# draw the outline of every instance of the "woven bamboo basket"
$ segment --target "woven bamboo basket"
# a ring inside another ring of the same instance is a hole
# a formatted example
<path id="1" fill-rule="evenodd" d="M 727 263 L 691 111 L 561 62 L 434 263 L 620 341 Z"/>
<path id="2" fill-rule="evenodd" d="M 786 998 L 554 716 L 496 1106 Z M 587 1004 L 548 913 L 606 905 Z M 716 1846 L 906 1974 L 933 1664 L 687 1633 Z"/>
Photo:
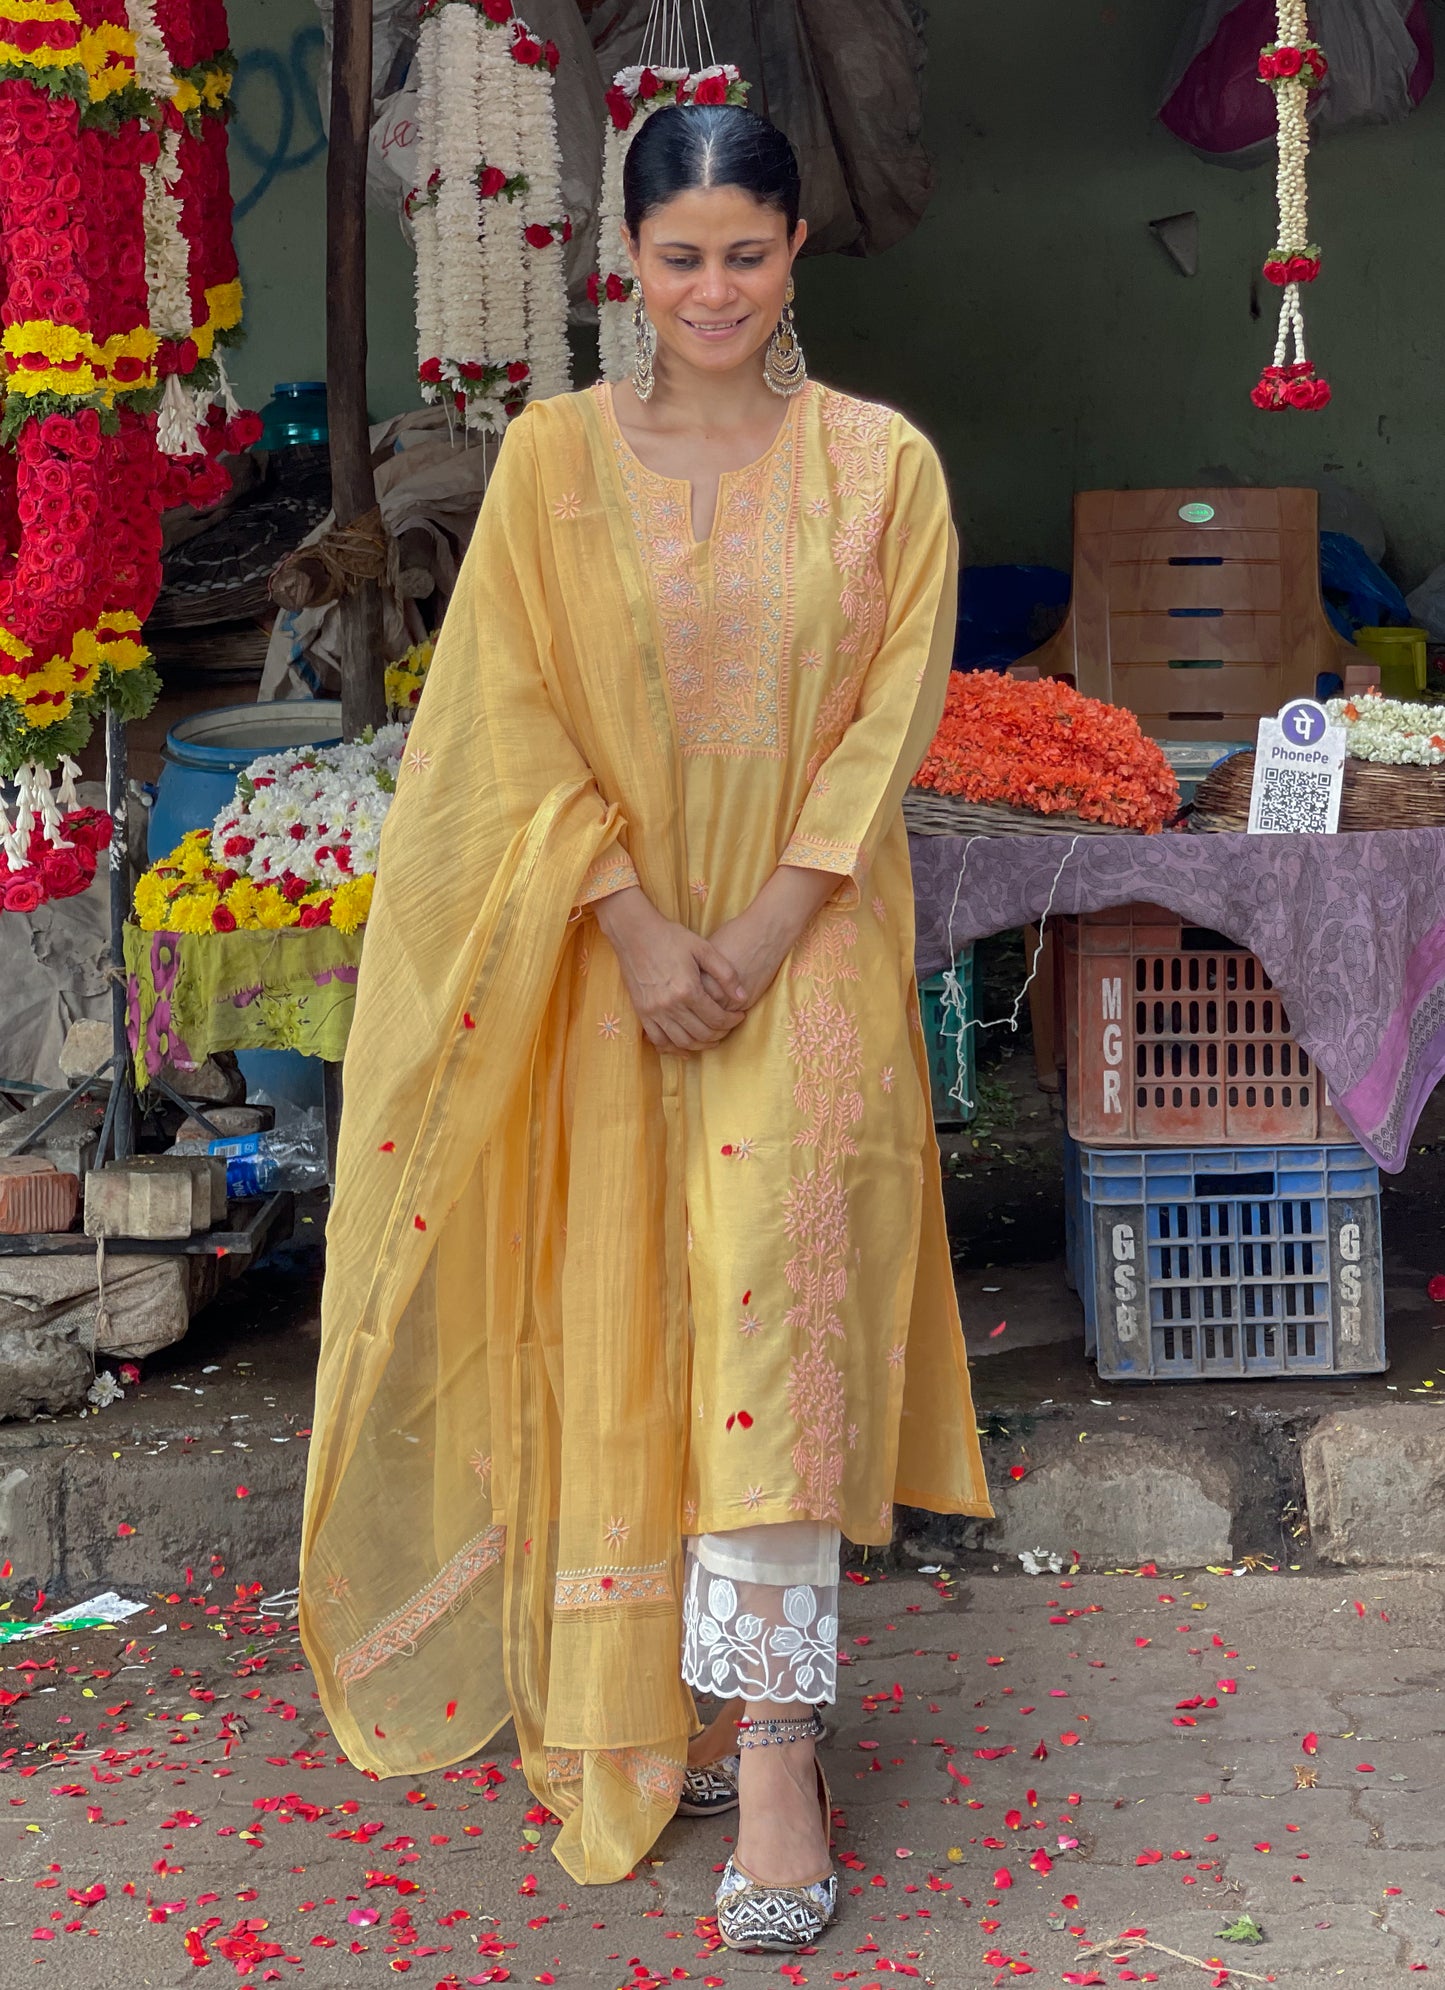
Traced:
<path id="1" fill-rule="evenodd" d="M 1004 835 L 1112 835 L 1144 833 L 1064 814 L 1046 815 L 1002 804 L 977 804 L 916 787 L 908 789 L 902 806 L 908 832 L 923 836 L 953 836 L 965 834 Z"/>
<path id="2" fill-rule="evenodd" d="M 1445 827 L 1445 767 L 1396 766 L 1346 759 L 1339 828 L 1342 833 L 1386 829 Z M 1236 754 L 1216 767 L 1199 785 L 1189 826 L 1194 833 L 1243 832 L 1247 829 L 1255 756 L 1252 751 Z"/>

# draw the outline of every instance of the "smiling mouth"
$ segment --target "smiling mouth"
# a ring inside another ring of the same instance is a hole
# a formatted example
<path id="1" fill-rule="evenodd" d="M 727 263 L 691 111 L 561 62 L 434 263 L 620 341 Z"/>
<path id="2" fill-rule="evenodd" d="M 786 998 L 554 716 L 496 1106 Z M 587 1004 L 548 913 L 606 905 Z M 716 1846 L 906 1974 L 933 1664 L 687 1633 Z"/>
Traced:
<path id="1" fill-rule="evenodd" d="M 702 321 L 685 319 L 681 320 L 694 332 L 706 335 L 716 335 L 729 333 L 738 329 L 747 322 L 747 313 L 744 316 L 725 321 Z"/>

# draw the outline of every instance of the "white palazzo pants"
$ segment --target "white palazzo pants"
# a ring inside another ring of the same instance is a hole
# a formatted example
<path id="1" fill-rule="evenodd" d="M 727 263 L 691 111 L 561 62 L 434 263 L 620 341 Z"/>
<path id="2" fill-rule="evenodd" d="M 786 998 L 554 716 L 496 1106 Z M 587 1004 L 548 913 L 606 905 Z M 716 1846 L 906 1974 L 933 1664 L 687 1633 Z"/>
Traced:
<path id="1" fill-rule="evenodd" d="M 836 1699 L 840 1531 L 829 1524 L 803 1521 L 749 1527 L 688 1538 L 681 1677 L 692 1689 L 721 1698 L 816 1705 Z"/>

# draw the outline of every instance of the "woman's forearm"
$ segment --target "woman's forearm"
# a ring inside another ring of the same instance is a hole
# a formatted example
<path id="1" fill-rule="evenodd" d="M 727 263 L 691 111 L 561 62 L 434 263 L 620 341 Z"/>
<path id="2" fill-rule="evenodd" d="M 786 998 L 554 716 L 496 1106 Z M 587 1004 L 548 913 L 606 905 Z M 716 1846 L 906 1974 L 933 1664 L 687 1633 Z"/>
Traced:
<path id="1" fill-rule="evenodd" d="M 801 936 L 820 907 L 830 899 L 843 881 L 838 874 L 786 865 L 778 867 L 757 895 L 752 908 L 768 933 L 778 941 L 782 952 L 787 953 Z"/>

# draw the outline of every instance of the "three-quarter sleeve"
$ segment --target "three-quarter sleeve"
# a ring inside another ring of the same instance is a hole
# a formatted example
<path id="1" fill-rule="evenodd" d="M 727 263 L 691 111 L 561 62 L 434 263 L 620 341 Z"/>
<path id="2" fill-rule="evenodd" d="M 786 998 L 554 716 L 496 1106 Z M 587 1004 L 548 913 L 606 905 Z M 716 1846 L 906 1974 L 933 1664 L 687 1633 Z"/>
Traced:
<path id="1" fill-rule="evenodd" d="M 779 859 L 781 865 L 834 872 L 851 883 L 844 900 L 857 901 L 858 887 L 933 738 L 944 709 L 955 636 L 958 554 L 943 471 L 935 450 L 915 429 L 900 423 L 878 553 L 887 610 L 881 643 L 861 683 L 851 721 L 817 770 L 791 836 Z"/>

